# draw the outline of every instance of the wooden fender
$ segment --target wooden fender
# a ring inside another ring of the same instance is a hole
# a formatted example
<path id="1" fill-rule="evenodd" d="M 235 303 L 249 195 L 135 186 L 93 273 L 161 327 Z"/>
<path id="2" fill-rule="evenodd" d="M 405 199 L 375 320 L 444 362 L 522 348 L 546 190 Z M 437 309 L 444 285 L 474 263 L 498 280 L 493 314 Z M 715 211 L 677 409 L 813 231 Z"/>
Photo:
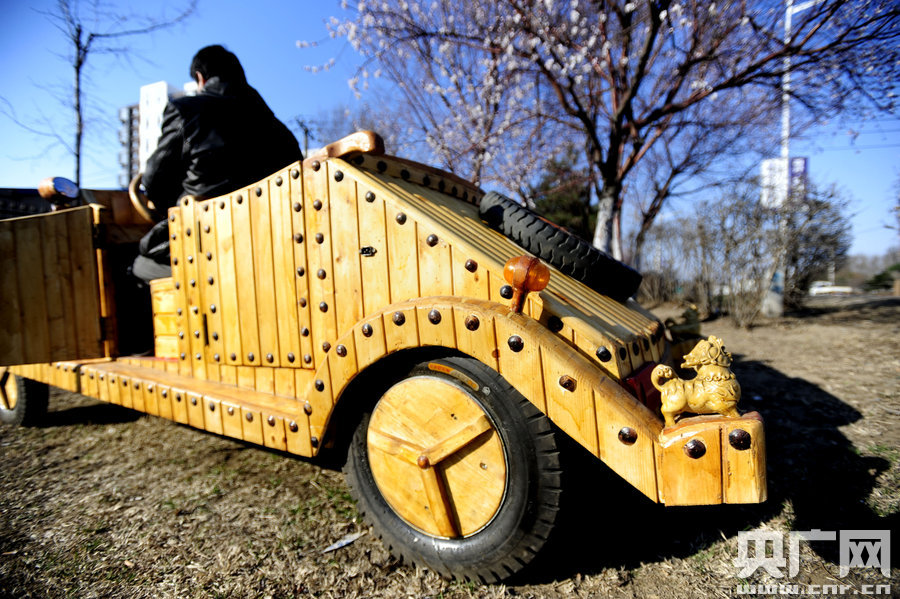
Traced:
<path id="1" fill-rule="evenodd" d="M 443 346 L 468 354 L 494 369 L 559 427 L 653 501 L 659 501 L 654 461 L 655 443 L 662 429 L 661 421 L 634 397 L 538 322 L 525 315 L 510 313 L 508 307 L 495 302 L 438 296 L 411 300 L 391 305 L 359 321 L 330 348 L 307 392 L 311 436 L 322 439 L 333 410 L 345 388 L 356 375 L 391 353 L 424 346 Z"/>

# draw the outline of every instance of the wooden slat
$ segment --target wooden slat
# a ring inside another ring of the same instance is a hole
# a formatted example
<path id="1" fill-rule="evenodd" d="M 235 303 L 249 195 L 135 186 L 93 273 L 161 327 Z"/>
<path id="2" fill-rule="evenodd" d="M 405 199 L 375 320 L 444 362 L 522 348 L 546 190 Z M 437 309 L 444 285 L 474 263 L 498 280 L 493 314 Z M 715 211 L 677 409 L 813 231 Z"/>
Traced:
<path id="1" fill-rule="evenodd" d="M 12 222 L 6 221 L 0 221 L 0 316 L 0 364 L 7 365 L 24 363 L 24 340 L 22 326 L 21 310 L 18 289 L 18 275 L 16 265 L 15 241 Z"/>
<path id="2" fill-rule="evenodd" d="M 364 307 L 365 314 L 371 314 L 392 303 L 390 291 L 390 277 L 388 266 L 387 232 L 385 222 L 385 202 L 371 189 L 362 187 L 358 190 L 363 199 L 357 203 L 359 228 L 360 246 L 373 249 L 374 254 L 360 257 Z"/>
<path id="3" fill-rule="evenodd" d="M 76 325 L 76 338 L 78 346 L 78 358 L 89 358 L 102 356 L 101 331 L 99 318 L 100 310 L 96 260 L 93 248 L 91 212 L 89 208 L 85 207 L 62 212 L 66 215 L 66 224 L 69 234 L 69 252 L 73 284 Z"/>
<path id="4" fill-rule="evenodd" d="M 214 204 L 216 239 L 215 259 L 218 264 L 219 296 L 220 300 L 219 311 L 221 315 L 221 331 L 223 351 L 222 364 L 236 365 L 241 363 L 242 349 L 239 307 L 237 287 L 239 283 L 235 263 L 235 239 L 233 235 L 232 207 L 236 193 L 231 196 L 217 199 Z M 220 369 L 220 377 L 226 376 L 224 369 Z"/>
<path id="5" fill-rule="evenodd" d="M 311 307 L 309 303 L 309 267 L 307 257 L 307 246 L 313 242 L 306 228 L 305 213 L 312 201 L 306 197 L 304 186 L 306 177 L 297 165 L 290 170 L 290 210 L 292 230 L 292 243 L 294 259 L 294 273 L 296 288 L 294 299 L 298 315 L 298 325 L 300 333 L 300 352 L 293 363 L 288 363 L 312 369 L 316 366 L 312 362 L 313 343 L 310 331 L 311 323 Z M 309 361 L 303 358 L 309 355 Z"/>
<path id="6" fill-rule="evenodd" d="M 300 328 L 297 300 L 297 275 L 294 263 L 294 245 L 298 245 L 293 238 L 291 183 L 290 169 L 284 169 L 276 177 L 270 186 L 270 205 L 272 225 L 272 234 L 274 286 L 274 297 L 276 305 L 276 321 L 278 329 L 278 360 L 282 366 L 297 366 L 301 363 Z"/>
<path id="7" fill-rule="evenodd" d="M 205 319 L 205 329 L 204 336 L 207 377 L 210 380 L 219 380 L 219 366 L 223 361 L 223 342 L 220 293 L 221 279 L 219 275 L 215 223 L 215 200 L 208 200 L 198 204 L 196 212 L 199 218 L 200 251 L 196 259 L 199 264 L 199 284 L 202 288 L 202 301 L 201 312 Z"/>
<path id="8" fill-rule="evenodd" d="M 303 209 L 306 218 L 308 271 L 306 275 L 309 287 L 308 305 L 310 312 L 313 365 L 319 366 L 325 359 L 324 343 L 333 344 L 336 339 L 336 313 L 334 297 L 334 276 L 332 262 L 332 244 L 330 220 L 329 179 L 325 168 L 320 168 L 318 172 L 307 168 L 304 172 L 304 192 L 306 198 Z M 319 277 L 319 270 L 324 271 L 324 278 Z M 301 307 L 308 298 L 301 298 Z"/>
<path id="9" fill-rule="evenodd" d="M 415 221 L 403 210 L 388 205 L 386 209 L 386 218 L 391 296 L 393 303 L 419 297 L 419 279 L 417 255 L 415 251 L 417 238 Z"/>
<path id="10" fill-rule="evenodd" d="M 39 219 L 20 219 L 15 229 L 15 248 L 17 281 L 20 297 L 21 318 L 24 332 L 24 363 L 34 363 L 44 361 L 51 355 L 49 351 L 49 331 L 47 319 L 47 301 L 44 293 L 44 278 L 37 275 L 43 271 L 42 242 L 43 236 Z M 86 275 L 79 280 L 82 289 L 90 284 Z"/>
<path id="11" fill-rule="evenodd" d="M 177 206 L 170 209 L 168 215 L 168 228 L 170 243 L 171 276 L 173 283 L 178 344 L 177 353 L 177 367 L 180 374 L 188 375 L 192 374 L 191 363 L 189 356 L 190 352 L 189 327 L 187 296 L 185 289 L 187 284 L 187 279 L 185 267 L 187 262 L 183 238 L 184 227 L 181 209 Z"/>
<path id="12" fill-rule="evenodd" d="M 341 336 L 363 317 L 363 294 L 359 253 L 360 243 L 357 200 L 357 185 L 351 178 L 345 176 L 339 181 L 333 180 L 330 185 L 330 217 L 332 245 L 332 267 L 335 290 L 335 307 L 337 336 Z"/>
<path id="13" fill-rule="evenodd" d="M 242 354 L 238 356 L 240 364 L 260 364 L 260 340 L 257 320 L 258 316 L 255 282 L 252 230 L 250 207 L 250 201 L 247 188 L 233 195 L 232 216 L 234 246 L 235 278 L 237 286 L 238 314 Z"/>
<path id="14" fill-rule="evenodd" d="M 206 368 L 203 317 L 203 305 L 202 288 L 204 282 L 200 280 L 199 268 L 200 254 L 200 238 L 199 225 L 196 212 L 196 203 L 191 197 L 185 197 L 178 202 L 181 207 L 182 239 L 184 259 L 183 271 L 186 282 L 183 288 L 186 297 L 187 309 L 187 329 L 184 334 L 189 340 L 189 354 L 187 358 L 194 376 L 201 379 L 207 379 Z"/>
<path id="15" fill-rule="evenodd" d="M 446 295 L 453 295 L 453 274 L 451 264 L 451 249 L 447 239 L 443 238 L 438 235 L 427 226 L 418 226 L 417 246 L 420 293 L 422 297 Z"/>
<path id="16" fill-rule="evenodd" d="M 49 354 L 52 359 L 61 359 L 66 357 L 68 347 L 66 335 L 66 322 L 64 310 L 64 300 L 60 269 L 60 262 L 65 257 L 60 255 L 59 248 L 59 219 L 45 219 L 42 223 L 42 237 L 44 292 L 47 299 L 46 316 L 49 333 Z"/>
<path id="17" fill-rule="evenodd" d="M 257 319 L 259 335 L 259 353 L 257 359 L 251 362 L 268 366 L 276 366 L 280 364 L 280 358 L 278 334 L 278 320 L 274 274 L 272 224 L 272 214 L 269 199 L 268 179 L 248 189 L 251 229 L 254 283 L 255 282 Z"/>

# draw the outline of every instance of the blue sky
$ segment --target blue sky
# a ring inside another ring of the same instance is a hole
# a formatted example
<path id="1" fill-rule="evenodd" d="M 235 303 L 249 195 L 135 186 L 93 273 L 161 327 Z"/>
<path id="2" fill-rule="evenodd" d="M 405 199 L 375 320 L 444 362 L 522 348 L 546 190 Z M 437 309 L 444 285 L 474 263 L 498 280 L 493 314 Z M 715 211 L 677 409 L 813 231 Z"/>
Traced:
<path id="1" fill-rule="evenodd" d="M 155 34 L 128 39 L 132 60 L 128 63 L 98 54 L 90 56 L 86 92 L 95 104 L 88 127 L 82 180 L 85 187 L 117 188 L 119 143 L 117 136 L 119 107 L 137 103 L 140 85 L 162 80 L 179 87 L 188 80 L 188 64 L 195 51 L 206 44 L 221 43 L 236 53 L 244 65 L 250 83 L 257 88 L 279 118 L 289 124 L 293 118 L 313 118 L 336 105 L 352 105 L 356 100 L 345 82 L 353 73 L 359 58 L 345 42 L 328 40 L 327 18 L 344 14 L 338 0 L 201 0 L 197 14 L 181 26 Z M 898 233 L 884 226 L 895 222 L 890 211 L 896 200 L 895 183 L 900 175 L 900 119 L 880 119 L 867 123 L 857 123 L 854 128 L 862 132 L 853 139 L 844 126 L 821 127 L 792 143 L 792 155 L 809 156 L 811 179 L 820 184 L 836 183 L 852 197 L 854 243 L 850 253 L 878 255 L 900 244 Z M 66 54 L 65 38 L 39 10 L 51 11 L 56 0 L 0 0 L 0 96 L 21 121 L 36 123 L 44 118 L 57 122 L 59 130 L 71 120 L 59 103 L 59 87 L 72 81 L 72 68 L 60 57 Z M 27 132 L 0 113 L 0 187 L 35 187 L 46 175 L 73 177 L 73 160 L 61 147 L 52 148 L 52 140 Z M 311 73 L 303 67 L 322 63 L 337 56 L 337 65 L 328 72 Z M 296 40 L 324 40 L 322 47 L 297 49 Z M 179 3 L 163 1 L 146 3 L 153 10 L 165 6 L 175 9 Z M 110 5 L 130 7 L 128 0 L 111 0 Z"/>

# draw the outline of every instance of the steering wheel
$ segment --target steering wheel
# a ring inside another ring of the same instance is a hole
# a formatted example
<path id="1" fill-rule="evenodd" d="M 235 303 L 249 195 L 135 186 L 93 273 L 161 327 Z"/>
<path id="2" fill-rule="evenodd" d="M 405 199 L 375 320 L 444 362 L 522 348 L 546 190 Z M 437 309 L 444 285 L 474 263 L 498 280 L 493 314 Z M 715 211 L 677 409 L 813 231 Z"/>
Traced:
<path id="1" fill-rule="evenodd" d="M 132 204 L 136 212 L 149 223 L 155 223 L 158 219 L 153 216 L 156 211 L 154 203 L 147 198 L 140 190 L 139 188 L 142 177 L 142 173 L 138 173 L 131 181 L 128 188 L 128 194 Z"/>

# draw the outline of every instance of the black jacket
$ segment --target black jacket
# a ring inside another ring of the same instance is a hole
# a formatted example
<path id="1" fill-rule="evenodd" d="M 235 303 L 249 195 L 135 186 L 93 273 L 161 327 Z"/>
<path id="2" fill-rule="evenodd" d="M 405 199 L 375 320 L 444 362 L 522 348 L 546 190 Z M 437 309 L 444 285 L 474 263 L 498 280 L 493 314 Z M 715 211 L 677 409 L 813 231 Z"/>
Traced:
<path id="1" fill-rule="evenodd" d="M 275 116 L 255 89 L 246 84 L 221 81 L 218 77 L 211 77 L 198 95 L 178 98 L 169 102 L 164 111 L 161 135 L 157 149 L 148 160 L 142 180 L 148 196 L 161 211 L 168 210 L 183 194 L 209 198 L 228 193 L 265 177 L 303 157 L 296 138 Z"/>

